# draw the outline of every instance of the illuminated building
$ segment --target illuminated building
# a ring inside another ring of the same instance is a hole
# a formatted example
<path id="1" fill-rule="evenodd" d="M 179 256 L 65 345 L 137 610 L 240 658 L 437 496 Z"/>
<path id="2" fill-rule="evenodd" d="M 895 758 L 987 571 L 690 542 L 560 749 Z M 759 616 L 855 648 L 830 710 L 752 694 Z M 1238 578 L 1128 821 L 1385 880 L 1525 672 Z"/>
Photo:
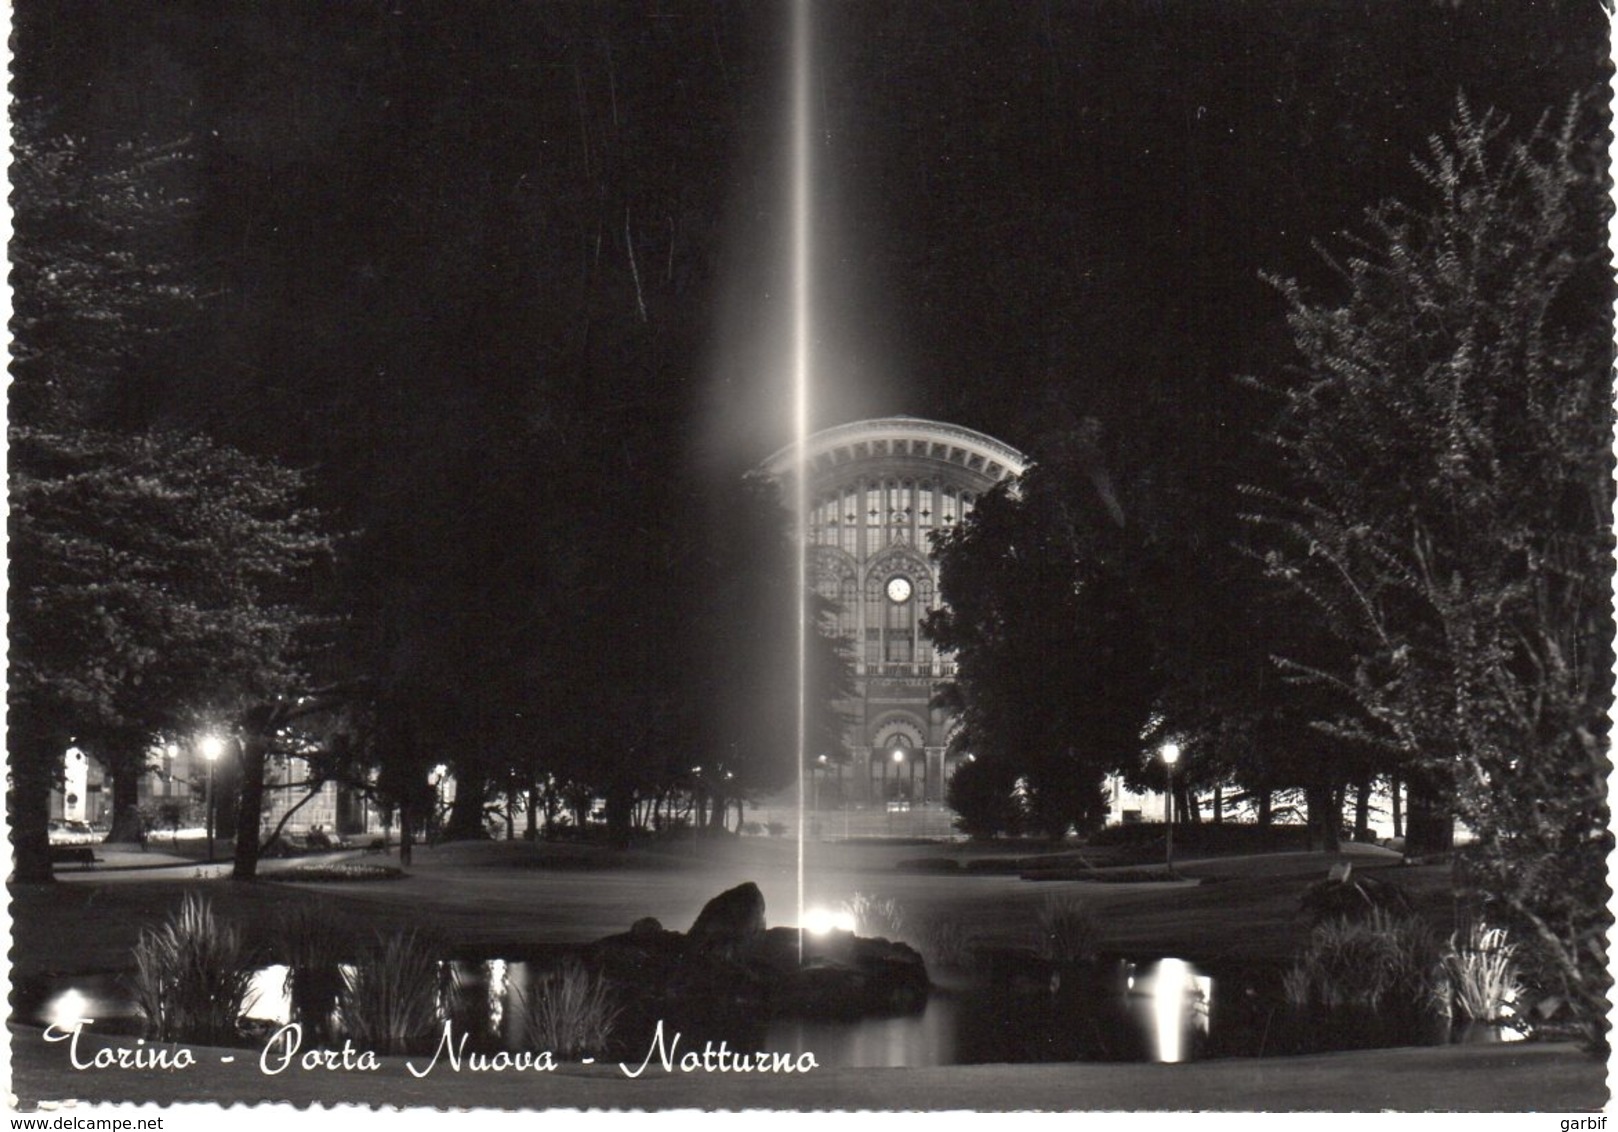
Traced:
<path id="1" fill-rule="evenodd" d="M 938 803 L 952 768 L 945 753 L 954 721 L 950 713 L 932 703 L 939 684 L 954 675 L 953 661 L 936 651 L 921 628 L 925 615 L 939 606 L 938 565 L 931 552 L 933 536 L 953 529 L 970 514 L 977 500 L 1003 480 L 1022 474 L 1028 462 L 1024 454 L 982 433 L 953 425 L 903 416 L 852 422 L 818 432 L 808 439 L 810 573 L 813 586 L 835 604 L 837 630 L 849 645 L 855 664 L 855 693 L 838 707 L 849 717 L 845 761 L 830 757 L 815 767 L 819 801 Z M 795 472 L 797 450 L 790 446 L 766 460 L 765 469 L 784 486 Z"/>

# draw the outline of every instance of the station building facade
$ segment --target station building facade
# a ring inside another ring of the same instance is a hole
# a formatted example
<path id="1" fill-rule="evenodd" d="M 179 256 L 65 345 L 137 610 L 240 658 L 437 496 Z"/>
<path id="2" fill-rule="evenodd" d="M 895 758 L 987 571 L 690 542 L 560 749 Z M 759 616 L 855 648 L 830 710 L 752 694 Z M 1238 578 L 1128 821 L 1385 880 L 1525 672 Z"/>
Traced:
<path id="1" fill-rule="evenodd" d="M 939 684 L 954 676 L 953 659 L 934 648 L 921 628 L 924 617 L 940 605 L 937 561 L 932 552 L 934 536 L 953 529 L 970 515 L 978 499 L 1003 481 L 1020 475 L 1030 462 L 1022 453 L 988 435 L 951 424 L 901 416 L 858 421 L 830 428 L 809 436 L 805 455 L 810 505 L 808 532 L 811 584 L 836 607 L 837 628 L 854 660 L 854 693 L 839 706 L 848 721 L 845 760 L 828 759 L 814 768 L 816 801 L 833 799 L 856 804 L 941 803 L 952 766 L 947 747 L 956 722 L 949 711 L 933 704 Z M 786 490 L 800 465 L 795 445 L 776 453 L 764 468 Z"/>

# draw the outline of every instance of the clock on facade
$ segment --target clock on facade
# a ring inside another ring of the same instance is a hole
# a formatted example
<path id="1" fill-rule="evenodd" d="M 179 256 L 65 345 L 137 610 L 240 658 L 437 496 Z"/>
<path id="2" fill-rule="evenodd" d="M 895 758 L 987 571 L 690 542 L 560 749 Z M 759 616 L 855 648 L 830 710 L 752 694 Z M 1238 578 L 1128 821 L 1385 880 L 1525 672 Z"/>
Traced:
<path id="1" fill-rule="evenodd" d="M 886 585 L 886 593 L 890 601 L 896 604 L 902 604 L 910 599 L 912 592 L 912 584 L 908 578 L 901 576 L 896 576 L 889 579 Z"/>

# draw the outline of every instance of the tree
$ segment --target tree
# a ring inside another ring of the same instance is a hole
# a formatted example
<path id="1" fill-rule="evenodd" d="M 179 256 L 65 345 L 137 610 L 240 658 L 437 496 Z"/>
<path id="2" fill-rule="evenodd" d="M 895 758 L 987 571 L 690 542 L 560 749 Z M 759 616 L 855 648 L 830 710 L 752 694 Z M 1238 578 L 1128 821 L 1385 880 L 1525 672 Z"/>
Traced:
<path id="1" fill-rule="evenodd" d="M 1462 98 L 1451 129 L 1417 165 L 1427 189 L 1416 203 L 1391 202 L 1370 213 L 1368 233 L 1338 266 L 1344 297 L 1323 301 L 1282 280 L 1299 364 L 1273 386 L 1285 409 L 1273 435 L 1292 482 L 1283 492 L 1259 494 L 1270 575 L 1306 598 L 1343 649 L 1341 665 L 1293 664 L 1293 672 L 1331 690 L 1354 709 L 1332 722 L 1341 735 L 1396 751 L 1412 781 L 1412 803 L 1464 820 L 1479 842 L 1462 860 L 1461 878 L 1530 935 L 1554 992 L 1573 1002 L 1594 1037 L 1605 1015 L 1605 858 L 1611 844 L 1605 786 L 1611 679 L 1611 285 L 1601 153 L 1578 103 L 1556 130 L 1543 124 L 1515 142 L 1494 113 L 1476 114 Z"/>
<path id="2" fill-rule="evenodd" d="M 976 790 L 1026 779 L 1029 824 L 1051 836 L 1101 824 L 1107 810 L 1101 784 L 1106 773 L 1139 764 L 1154 700 L 1161 683 L 1150 621 L 1143 610 L 1134 533 L 1125 527 L 1123 509 L 1098 450 L 1099 426 L 1085 421 L 1044 464 L 1036 464 L 1016 484 L 984 495 L 969 518 L 937 544 L 943 608 L 928 618 L 926 629 L 939 649 L 953 651 L 957 665 L 956 692 L 962 709 L 957 745 L 985 766 L 975 773 Z"/>
<path id="3" fill-rule="evenodd" d="M 311 570 L 329 548 L 312 511 L 298 509 L 304 478 L 295 472 L 195 437 L 74 431 L 63 434 L 15 426 L 11 431 L 10 723 L 19 880 L 49 877 L 48 855 L 41 860 L 47 796 L 56 763 L 69 737 L 79 737 L 112 772 L 115 839 L 134 836 L 137 782 L 155 737 L 288 690 L 298 682 L 297 645 L 317 620 L 304 610 Z"/>
<path id="4" fill-rule="evenodd" d="M 10 403 L 10 729 L 19 879 L 49 879 L 45 802 L 67 737 L 80 737 L 112 773 L 115 839 L 135 836 L 137 781 L 156 735 L 192 723 L 197 712 L 229 711 L 236 698 L 272 694 L 288 676 L 291 640 L 308 622 L 294 607 L 302 574 L 325 549 L 313 512 L 301 510 L 302 476 L 198 437 L 138 428 L 141 383 L 165 339 L 175 336 L 197 308 L 198 273 L 172 257 L 185 244 L 187 145 L 128 142 L 103 147 L 51 129 L 49 105 L 24 102 L 16 112 L 14 377 Z"/>
<path id="5" fill-rule="evenodd" d="M 137 375 L 160 341 L 195 316 L 200 280 L 175 254 L 187 246 L 186 227 L 190 201 L 183 195 L 192 155 L 186 139 L 158 142 L 139 140 L 104 146 L 51 129 L 52 107 L 35 98 L 15 107 L 12 176 L 15 234 L 11 247 L 14 286 L 12 376 L 8 419 L 36 427 L 110 424 L 141 395 Z"/>

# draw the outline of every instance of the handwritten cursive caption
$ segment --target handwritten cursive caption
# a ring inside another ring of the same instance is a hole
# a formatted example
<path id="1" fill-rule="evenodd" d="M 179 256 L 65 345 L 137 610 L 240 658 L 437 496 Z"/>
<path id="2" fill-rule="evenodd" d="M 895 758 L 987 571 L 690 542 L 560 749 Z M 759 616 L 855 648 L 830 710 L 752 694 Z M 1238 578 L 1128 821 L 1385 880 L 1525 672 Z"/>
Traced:
<path id="1" fill-rule="evenodd" d="M 683 1035 L 678 1031 L 669 1034 L 659 1019 L 644 1059 L 637 1065 L 618 1063 L 621 1073 L 632 1080 L 654 1067 L 665 1073 L 806 1073 L 820 1067 L 813 1052 L 733 1051 L 725 1041 L 704 1043 L 701 1049 L 682 1049 Z M 204 1062 L 201 1054 L 187 1046 L 175 1044 L 155 1045 L 138 1038 L 133 1046 L 103 1046 L 92 1051 L 80 1050 L 81 1035 L 95 1020 L 86 1018 L 67 1026 L 49 1024 L 42 1035 L 47 1043 L 68 1043 L 69 1062 L 75 1070 L 191 1070 Z M 299 1023 L 288 1023 L 272 1033 L 256 1059 L 260 1073 L 273 1077 L 292 1070 L 304 1072 L 377 1072 L 384 1066 L 375 1051 L 357 1048 L 346 1039 L 340 1048 L 303 1048 L 304 1031 Z M 403 1065 L 418 1080 L 436 1072 L 552 1072 L 561 1064 L 550 1051 L 484 1051 L 467 1049 L 469 1034 L 456 1034 L 452 1022 L 446 1019 L 430 1058 L 423 1064 L 408 1058 Z M 234 1063 L 237 1055 L 210 1049 L 204 1052 L 225 1064 Z"/>

